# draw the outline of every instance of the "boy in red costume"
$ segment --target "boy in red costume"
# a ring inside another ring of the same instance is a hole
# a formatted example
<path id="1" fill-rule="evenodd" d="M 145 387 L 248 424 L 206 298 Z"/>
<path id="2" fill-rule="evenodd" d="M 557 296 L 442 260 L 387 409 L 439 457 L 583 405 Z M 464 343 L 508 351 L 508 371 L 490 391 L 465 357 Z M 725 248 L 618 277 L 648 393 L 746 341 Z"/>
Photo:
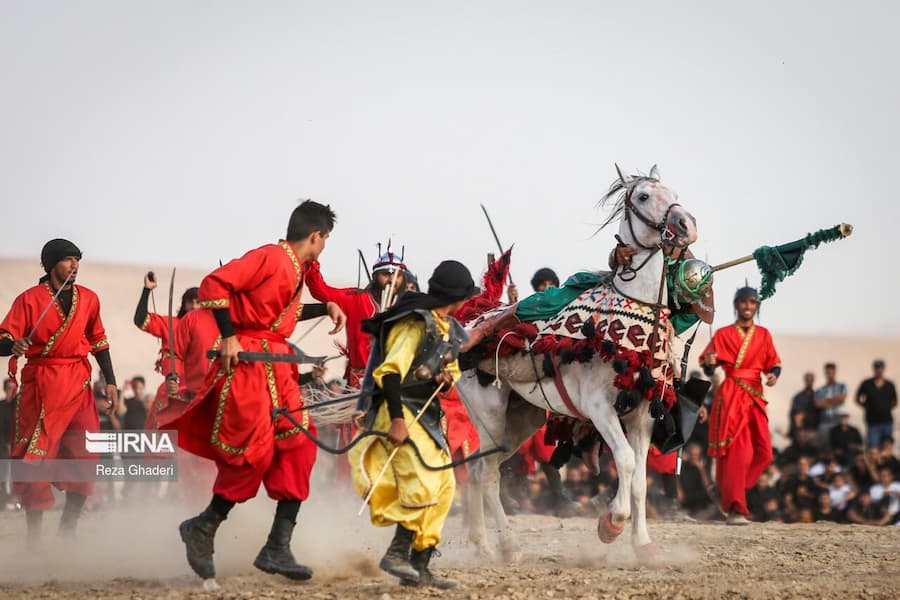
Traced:
<path id="1" fill-rule="evenodd" d="M 212 365 L 203 389 L 184 413 L 173 422 L 179 433 L 179 445 L 187 450 L 215 461 L 218 470 L 211 503 L 202 513 L 181 523 L 179 530 L 186 547 L 188 563 L 204 580 L 214 578 L 213 547 L 215 532 L 234 504 L 254 498 L 261 484 L 278 504 L 269 538 L 253 562 L 258 569 L 300 580 L 311 578 L 313 570 L 296 562 L 290 550 L 290 541 L 301 502 L 308 497 L 310 473 L 316 457 L 316 446 L 284 417 L 273 419 L 273 408 L 299 409 L 302 405 L 296 365 L 283 362 L 246 362 L 238 359 L 241 351 L 281 354 L 291 353 L 287 341 L 298 321 L 328 314 L 335 325 L 330 334 L 338 333 L 345 325 L 345 316 L 336 304 L 303 305 L 300 301 L 304 276 L 302 265 L 318 258 L 334 225 L 335 216 L 330 207 L 307 200 L 292 212 L 285 240 L 253 250 L 207 275 L 199 288 L 200 307 L 211 309 L 221 335 L 220 357 Z M 305 410 L 300 417 L 311 432 L 316 433 Z"/>

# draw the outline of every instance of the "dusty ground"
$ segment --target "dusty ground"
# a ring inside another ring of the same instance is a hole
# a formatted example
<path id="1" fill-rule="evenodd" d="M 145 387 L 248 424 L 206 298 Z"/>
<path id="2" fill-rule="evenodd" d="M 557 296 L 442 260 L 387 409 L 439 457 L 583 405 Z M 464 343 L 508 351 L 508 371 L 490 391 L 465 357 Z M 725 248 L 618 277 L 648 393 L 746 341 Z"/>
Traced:
<path id="1" fill-rule="evenodd" d="M 752 525 L 741 529 L 718 524 L 651 522 L 651 532 L 666 552 L 652 564 L 638 565 L 626 539 L 606 547 L 595 537 L 596 520 L 579 518 L 566 520 L 536 516 L 514 516 L 514 525 L 523 544 L 524 558 L 518 565 L 486 564 L 475 559 L 464 538 L 459 517 L 449 520 L 442 558 L 435 560 L 438 569 L 462 580 L 460 590 L 449 593 L 403 589 L 378 571 L 375 565 L 391 532 L 374 529 L 348 505 L 321 519 L 313 507 L 304 507 L 294 546 L 296 556 L 316 567 L 317 575 L 310 583 L 296 584 L 254 571 L 250 563 L 264 537 L 271 506 L 263 501 L 226 521 L 217 539 L 220 592 L 206 593 L 188 571 L 173 527 L 185 510 L 93 515 L 85 519 L 80 550 L 64 545 L 51 534 L 37 558 L 19 544 L 23 530 L 21 515 L 0 514 L 0 598 L 86 599 L 91 598 L 305 598 L 314 599 L 359 598 L 391 599 L 431 597 L 485 599 L 665 597 L 670 598 L 781 598 L 834 597 L 897 598 L 900 591 L 900 529 L 839 525 Z M 48 530 L 54 532 L 56 515 L 48 514 Z"/>

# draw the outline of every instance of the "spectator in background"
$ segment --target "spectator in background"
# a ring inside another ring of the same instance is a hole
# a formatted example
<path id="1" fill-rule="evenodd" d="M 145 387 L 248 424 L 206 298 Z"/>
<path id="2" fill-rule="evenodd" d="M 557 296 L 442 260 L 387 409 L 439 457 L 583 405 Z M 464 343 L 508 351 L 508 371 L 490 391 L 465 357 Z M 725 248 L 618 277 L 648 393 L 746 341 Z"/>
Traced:
<path id="1" fill-rule="evenodd" d="M 810 459 L 804 456 L 799 458 L 797 462 L 797 473 L 787 481 L 782 489 L 783 492 L 792 499 L 792 507 L 789 503 L 788 509 L 793 513 L 792 517 L 797 518 L 798 512 L 802 509 L 814 509 L 817 504 L 817 498 L 822 489 L 815 482 L 809 474 L 811 463 Z"/>
<path id="2" fill-rule="evenodd" d="M 858 429 L 849 424 L 850 413 L 845 406 L 839 406 L 835 411 L 839 419 L 839 424 L 833 427 L 829 433 L 829 445 L 833 452 L 835 459 L 843 466 L 847 468 L 850 464 L 853 456 L 863 451 L 863 442 L 861 434 Z"/>
<path id="3" fill-rule="evenodd" d="M 16 380 L 6 378 L 3 383 L 3 396 L 0 400 L 0 460 L 9 460 L 12 437 L 14 413 L 14 400 L 17 390 Z M 13 502 L 10 472 L 7 466 L 0 468 L 0 510 L 17 508 L 17 503 Z"/>
<path id="4" fill-rule="evenodd" d="M 879 469 L 878 473 L 879 477 L 879 481 L 870 487 L 870 495 L 873 502 L 886 504 L 891 523 L 897 523 L 900 519 L 900 481 L 896 480 L 892 471 L 889 467 L 885 466 Z"/>
<path id="5" fill-rule="evenodd" d="M 860 385 L 855 397 L 858 404 L 864 408 L 867 436 L 867 447 L 879 446 L 882 439 L 893 435 L 893 427 L 894 423 L 892 412 L 897 405 L 898 401 L 896 389 L 892 381 L 884 378 L 885 363 L 881 360 L 874 360 L 873 365 L 874 376 L 863 381 Z"/>
<path id="6" fill-rule="evenodd" d="M 846 401 L 847 389 L 845 384 L 836 380 L 836 364 L 827 362 L 824 368 L 826 383 L 816 391 L 814 404 L 818 411 L 818 432 L 819 444 L 822 449 L 829 449 L 829 434 L 831 429 L 839 423 L 840 419 L 836 411 Z"/>
<path id="7" fill-rule="evenodd" d="M 762 522 L 776 520 L 781 518 L 779 496 L 778 491 L 770 485 L 770 481 L 768 472 L 764 472 L 759 478 L 755 486 L 749 490 L 747 494 L 748 506 L 753 520 Z"/>
<path id="8" fill-rule="evenodd" d="M 847 507 L 849 502 L 855 497 L 855 493 L 852 487 L 843 473 L 837 473 L 829 486 L 828 491 L 832 507 L 843 514 Z"/>
<path id="9" fill-rule="evenodd" d="M 125 412 L 122 418 L 122 428 L 126 430 L 132 430 L 143 429 L 145 425 L 150 404 L 155 398 L 146 392 L 146 384 L 143 376 L 137 375 L 126 383 L 126 390 L 129 384 L 134 396 L 124 399 Z"/>
<path id="10" fill-rule="evenodd" d="M 820 521 L 833 522 L 837 523 L 843 520 L 840 512 L 831 505 L 830 494 L 826 491 L 824 491 L 819 494 L 817 507 L 815 511 L 815 521 Z"/>
<path id="11" fill-rule="evenodd" d="M 881 439 L 879 457 L 877 463 L 878 467 L 886 466 L 891 469 L 894 474 L 895 478 L 900 478 L 900 460 L 898 460 L 894 453 L 894 448 L 895 442 L 893 437 L 888 436 Z"/>
<path id="12" fill-rule="evenodd" d="M 818 456 L 819 452 L 819 448 L 816 444 L 816 433 L 811 430 L 801 429 L 797 431 L 797 439 L 781 453 L 782 460 L 789 463 L 796 463 L 800 457 L 814 458 Z"/>
<path id="13" fill-rule="evenodd" d="M 714 505 L 706 490 L 711 484 L 708 467 L 705 461 L 703 447 L 696 443 L 690 443 L 685 451 L 679 482 L 681 488 L 682 506 L 692 517 L 700 519 L 709 519 L 716 513 L 717 509 Z"/>
<path id="14" fill-rule="evenodd" d="M 888 524 L 890 520 L 886 504 L 882 502 L 873 502 L 870 493 L 868 489 L 861 489 L 856 498 L 850 505 L 847 512 L 847 518 L 849 522 L 857 524 L 880 526 Z"/>
<path id="15" fill-rule="evenodd" d="M 871 448 L 869 452 L 865 454 L 861 453 L 856 455 L 850 470 L 850 475 L 853 483 L 860 489 L 868 489 L 876 480 L 876 471 L 877 463 L 870 460 Z"/>
<path id="16" fill-rule="evenodd" d="M 793 397 L 791 404 L 789 415 L 789 436 L 792 441 L 796 442 L 796 435 L 798 430 L 816 430 L 818 425 L 818 411 L 815 404 L 814 373 L 808 372 L 803 375 L 804 388 Z"/>

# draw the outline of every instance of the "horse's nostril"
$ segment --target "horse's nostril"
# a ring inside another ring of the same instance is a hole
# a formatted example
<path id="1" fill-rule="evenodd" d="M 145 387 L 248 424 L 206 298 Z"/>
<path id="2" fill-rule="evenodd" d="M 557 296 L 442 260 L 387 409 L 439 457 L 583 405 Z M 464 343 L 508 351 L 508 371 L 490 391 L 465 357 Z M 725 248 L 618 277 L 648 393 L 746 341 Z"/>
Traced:
<path id="1" fill-rule="evenodd" d="M 681 230 L 686 232 L 688 227 L 687 220 L 683 217 L 681 217 L 678 221 L 678 226 L 679 226 Z"/>

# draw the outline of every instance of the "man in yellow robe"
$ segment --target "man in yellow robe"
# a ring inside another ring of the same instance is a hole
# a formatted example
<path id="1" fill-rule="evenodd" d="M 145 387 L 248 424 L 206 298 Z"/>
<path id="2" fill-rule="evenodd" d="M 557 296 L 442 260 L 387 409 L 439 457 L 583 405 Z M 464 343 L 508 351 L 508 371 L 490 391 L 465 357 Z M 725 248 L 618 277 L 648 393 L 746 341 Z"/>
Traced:
<path id="1" fill-rule="evenodd" d="M 408 292 L 390 310 L 364 322 L 363 330 L 375 336 L 369 372 L 375 384 L 374 400 L 367 413 L 367 428 L 386 433 L 386 437 L 375 437 L 354 447 L 349 456 L 355 490 L 364 498 L 371 492 L 369 503 L 372 524 L 379 526 L 397 525 L 395 536 L 379 565 L 382 569 L 399 578 L 403 584 L 451 589 L 457 587 L 457 582 L 437 576 L 427 568 L 441 537 L 441 531 L 453 500 L 455 485 L 452 469 L 434 470 L 425 467 L 450 465 L 451 460 L 437 391 L 453 386 L 460 374 L 457 358 L 459 346 L 466 341 L 466 333 L 451 315 L 469 298 L 479 292 L 467 268 L 457 261 L 444 261 L 434 270 L 427 294 Z M 382 477 L 378 478 L 395 447 L 397 451 Z"/>

